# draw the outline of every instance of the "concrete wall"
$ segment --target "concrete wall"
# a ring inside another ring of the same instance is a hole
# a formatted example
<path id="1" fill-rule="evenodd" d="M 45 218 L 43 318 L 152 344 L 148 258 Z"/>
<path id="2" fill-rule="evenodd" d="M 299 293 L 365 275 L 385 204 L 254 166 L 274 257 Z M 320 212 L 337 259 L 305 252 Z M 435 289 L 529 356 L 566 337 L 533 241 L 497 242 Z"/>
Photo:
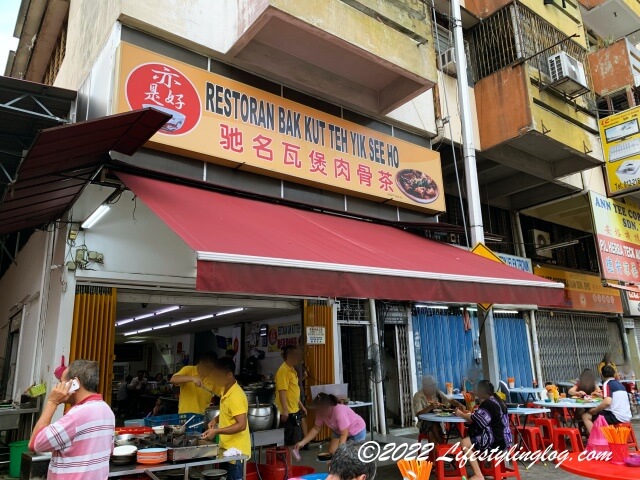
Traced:
<path id="1" fill-rule="evenodd" d="M 16 370 L 15 376 L 16 380 L 12 398 L 19 400 L 21 393 L 35 382 L 42 378 L 34 360 L 34 354 L 37 359 L 38 346 L 43 320 L 41 316 L 42 312 L 43 294 L 44 283 L 49 265 L 47 261 L 52 233 L 40 231 L 34 233 L 25 246 L 19 253 L 16 259 L 17 265 L 12 265 L 0 280 L 0 321 L 2 326 L 0 330 L 0 345 L 6 345 L 7 337 L 9 329 L 8 324 L 10 317 L 24 308 L 24 315 L 21 327 Z"/>
<path id="2" fill-rule="evenodd" d="M 598 95 L 605 96 L 611 93 L 634 84 L 634 79 L 632 71 L 631 60 L 627 46 L 629 44 L 624 38 L 603 49 L 593 52 L 588 55 L 588 61 L 594 90 Z"/>

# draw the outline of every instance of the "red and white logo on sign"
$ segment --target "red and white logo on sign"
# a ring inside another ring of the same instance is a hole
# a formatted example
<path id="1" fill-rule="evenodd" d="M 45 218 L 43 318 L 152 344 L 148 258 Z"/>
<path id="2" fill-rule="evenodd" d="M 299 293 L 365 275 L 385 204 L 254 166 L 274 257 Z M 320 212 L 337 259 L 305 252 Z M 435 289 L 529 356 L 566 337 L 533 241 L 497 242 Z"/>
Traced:
<path id="1" fill-rule="evenodd" d="M 188 133 L 198 124 L 201 114 L 201 105 L 200 98 L 195 87 L 187 77 L 175 68 L 159 63 L 148 63 L 137 67 L 129 74 L 125 86 L 126 98 L 132 110 L 153 107 L 173 117 L 162 127 L 159 133 L 171 135 L 182 135 Z"/>

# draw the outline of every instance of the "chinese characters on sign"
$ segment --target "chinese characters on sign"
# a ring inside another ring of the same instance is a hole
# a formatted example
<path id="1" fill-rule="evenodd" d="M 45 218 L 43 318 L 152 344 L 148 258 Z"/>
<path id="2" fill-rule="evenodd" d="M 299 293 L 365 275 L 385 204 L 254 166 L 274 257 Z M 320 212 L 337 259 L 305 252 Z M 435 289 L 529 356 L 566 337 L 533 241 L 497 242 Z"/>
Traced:
<path id="1" fill-rule="evenodd" d="M 617 280 L 629 283 L 640 283 L 640 210 L 634 206 L 613 200 L 591 192 L 590 199 L 600 263 L 602 277 L 611 280 Z"/>
<path id="2" fill-rule="evenodd" d="M 622 303 L 619 291 L 613 288 L 602 286 L 602 282 L 599 276 L 579 273 L 548 266 L 540 267 L 535 265 L 533 274 L 541 276 L 555 282 L 559 282 L 565 285 L 565 295 L 563 308 L 574 310 L 592 312 L 622 313 Z"/>
<path id="3" fill-rule="evenodd" d="M 153 148 L 168 149 L 173 152 L 296 182 L 433 213 L 445 211 L 440 158 L 437 152 L 373 130 L 229 79 L 124 43 L 121 47 L 121 73 L 117 111 L 154 107 L 172 115 L 172 120 L 149 142 Z"/>
<path id="4" fill-rule="evenodd" d="M 307 327 L 306 330 L 307 336 L 307 340 L 306 345 L 324 345 L 326 342 L 326 327 Z"/>
<path id="5" fill-rule="evenodd" d="M 278 352 L 285 346 L 289 345 L 298 346 L 301 339 L 301 325 L 298 323 L 290 323 L 286 324 L 283 324 L 271 326 L 269 330 L 269 352 Z"/>

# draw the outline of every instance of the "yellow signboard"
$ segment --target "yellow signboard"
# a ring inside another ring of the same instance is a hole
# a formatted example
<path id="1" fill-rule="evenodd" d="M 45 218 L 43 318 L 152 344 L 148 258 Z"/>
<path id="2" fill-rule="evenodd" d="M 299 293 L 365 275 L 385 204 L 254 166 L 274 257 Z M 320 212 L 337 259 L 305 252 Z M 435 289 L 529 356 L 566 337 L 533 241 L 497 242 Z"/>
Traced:
<path id="1" fill-rule="evenodd" d="M 471 251 L 471 253 L 478 255 L 490 260 L 500 263 L 506 263 L 492 251 L 482 243 L 478 243 Z M 493 306 L 493 304 L 487 303 L 481 303 L 477 305 L 483 310 L 487 313 Z"/>
<path id="2" fill-rule="evenodd" d="M 148 142 L 151 147 L 224 165 L 403 207 L 434 213 L 444 212 L 445 205 L 440 158 L 437 152 L 373 130 L 227 78 L 122 42 L 120 49 L 120 60 L 116 106 L 118 112 L 152 107 L 168 113 L 173 118 Z"/>
<path id="3" fill-rule="evenodd" d="M 600 120 L 600 132 L 604 155 L 608 196 L 614 196 L 635 191 L 640 189 L 640 107 L 635 107 L 623 112 L 609 116 Z"/>
<path id="4" fill-rule="evenodd" d="M 549 266 L 534 266 L 534 274 L 565 285 L 565 295 L 563 308 L 573 310 L 593 312 L 616 313 L 622 313 L 622 303 L 619 291 L 613 288 L 603 286 L 600 277 L 595 275 L 580 273 Z"/>

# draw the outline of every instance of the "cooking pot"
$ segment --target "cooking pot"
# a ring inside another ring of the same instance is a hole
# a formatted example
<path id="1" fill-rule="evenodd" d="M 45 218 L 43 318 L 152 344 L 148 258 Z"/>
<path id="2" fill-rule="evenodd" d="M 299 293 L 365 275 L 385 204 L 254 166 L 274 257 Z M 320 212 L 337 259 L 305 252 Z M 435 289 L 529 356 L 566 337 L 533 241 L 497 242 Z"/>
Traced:
<path id="1" fill-rule="evenodd" d="M 276 410 L 272 404 L 258 404 L 260 405 L 249 406 L 248 413 L 248 420 L 250 431 L 256 431 L 267 430 L 273 428 L 274 420 L 275 422 Z"/>
<path id="2" fill-rule="evenodd" d="M 205 411 L 204 413 L 205 417 L 205 429 L 208 428 L 208 424 L 218 416 L 219 416 L 220 412 L 220 407 L 208 407 Z"/>
<path id="3" fill-rule="evenodd" d="M 244 392 L 247 397 L 248 404 L 251 405 L 255 405 L 258 403 L 257 396 L 257 391 L 244 389 Z"/>

